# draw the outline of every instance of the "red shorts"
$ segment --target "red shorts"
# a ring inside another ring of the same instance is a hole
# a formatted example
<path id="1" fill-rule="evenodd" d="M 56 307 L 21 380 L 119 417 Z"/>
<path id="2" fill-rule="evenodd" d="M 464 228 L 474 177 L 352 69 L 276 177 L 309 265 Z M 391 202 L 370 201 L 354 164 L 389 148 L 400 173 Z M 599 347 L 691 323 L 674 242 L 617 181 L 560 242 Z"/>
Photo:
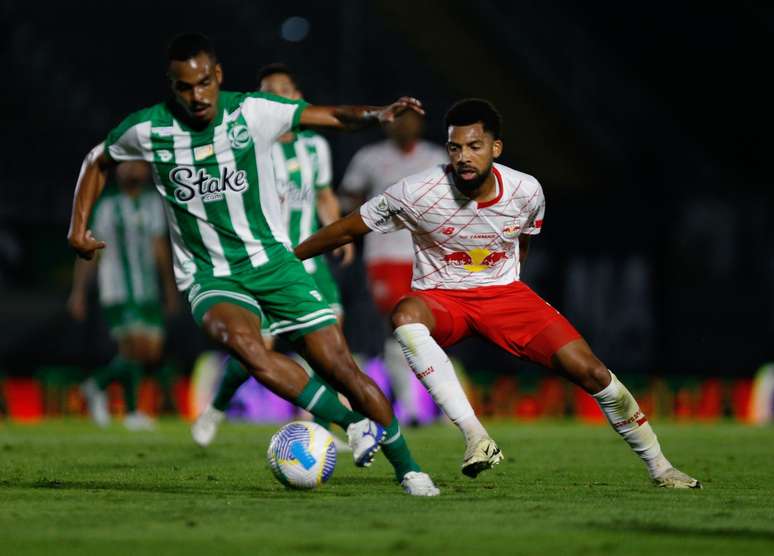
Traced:
<path id="1" fill-rule="evenodd" d="M 461 290 L 415 290 L 408 295 L 422 300 L 431 310 L 435 319 L 433 336 L 442 347 L 448 347 L 471 335 L 479 335 L 515 355 L 550 368 L 552 356 L 563 346 L 582 337 L 562 315 L 522 282 L 518 281 L 508 285 L 483 287 Z"/>
<path id="2" fill-rule="evenodd" d="M 389 314 L 400 299 L 411 291 L 411 287 L 413 264 L 400 262 L 382 262 L 367 265 L 367 270 L 370 288 L 374 301 L 379 311 L 383 314 Z"/>

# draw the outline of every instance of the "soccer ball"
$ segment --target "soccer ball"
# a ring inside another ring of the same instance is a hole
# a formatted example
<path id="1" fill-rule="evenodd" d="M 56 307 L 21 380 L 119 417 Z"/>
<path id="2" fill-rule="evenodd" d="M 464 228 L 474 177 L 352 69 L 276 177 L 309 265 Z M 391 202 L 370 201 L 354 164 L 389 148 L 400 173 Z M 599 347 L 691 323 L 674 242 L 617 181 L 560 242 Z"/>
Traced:
<path id="1" fill-rule="evenodd" d="M 312 489 L 327 481 L 332 475 L 335 467 L 337 454 L 331 433 L 324 428 L 312 422 L 296 421 L 283 426 L 271 439 L 267 454 L 269 465 L 277 479 L 286 486 L 298 489 Z"/>

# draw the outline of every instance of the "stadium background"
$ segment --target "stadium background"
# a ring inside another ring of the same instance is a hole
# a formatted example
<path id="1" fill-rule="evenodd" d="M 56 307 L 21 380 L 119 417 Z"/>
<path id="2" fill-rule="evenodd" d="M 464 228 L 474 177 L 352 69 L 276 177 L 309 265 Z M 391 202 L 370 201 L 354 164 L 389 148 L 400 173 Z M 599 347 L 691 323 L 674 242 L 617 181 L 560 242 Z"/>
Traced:
<path id="1" fill-rule="evenodd" d="M 443 112 L 456 99 L 472 95 L 491 99 L 505 116 L 505 163 L 540 178 L 547 196 L 547 225 L 531 251 L 524 279 L 576 323 L 600 356 L 643 395 L 659 394 L 649 407 L 684 417 L 735 415 L 746 420 L 754 372 L 772 358 L 774 323 L 774 247 L 768 158 L 772 117 L 767 77 L 774 13 L 770 7 L 742 4 L 729 9 L 654 3 L 642 6 L 517 3 L 498 1 L 293 3 L 292 7 L 236 1 L 172 3 L 139 0 L 119 12 L 98 2 L 49 4 L 0 1 L 0 38 L 7 72 L 2 94 L 0 178 L 0 380 L 4 380 L 5 406 L 30 395 L 51 412 L 72 411 L 74 400 L 47 397 L 69 387 L 65 382 L 108 360 L 113 350 L 97 310 L 84 326 L 71 322 L 64 308 L 74 259 L 64 240 L 74 182 L 83 154 L 128 112 L 157 101 L 165 94 L 164 45 L 173 32 L 195 29 L 211 35 L 225 69 L 225 89 L 253 89 L 258 66 L 282 60 L 298 71 L 307 99 L 316 103 L 385 103 L 406 93 L 425 101 L 428 139 L 443 141 Z M 480 381 L 487 412 L 530 415 L 543 411 L 516 401 L 535 402 L 544 374 L 478 342 L 470 340 L 453 350 L 470 378 Z M 362 263 L 339 273 L 348 317 L 346 331 L 354 351 L 373 357 L 380 350 L 380 337 L 371 331 L 380 324 L 366 293 Z M 171 321 L 169 346 L 184 377 L 202 351 L 212 349 L 185 313 Z M 382 137 L 378 129 L 367 133 L 330 135 L 337 180 L 357 148 Z M 580 410 L 567 401 L 557 411 Z"/>

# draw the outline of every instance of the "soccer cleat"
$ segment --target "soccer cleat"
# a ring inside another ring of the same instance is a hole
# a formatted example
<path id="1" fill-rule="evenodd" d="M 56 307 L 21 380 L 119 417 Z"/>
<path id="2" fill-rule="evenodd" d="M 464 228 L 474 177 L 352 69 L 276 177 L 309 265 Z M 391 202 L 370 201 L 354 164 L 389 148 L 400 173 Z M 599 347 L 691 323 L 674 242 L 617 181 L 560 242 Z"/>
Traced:
<path id="1" fill-rule="evenodd" d="M 336 435 L 332 434 L 334 446 L 335 446 L 337 453 L 343 453 L 352 452 L 352 448 L 343 440 Z"/>
<path id="2" fill-rule="evenodd" d="M 366 467 L 370 466 L 380 448 L 380 443 L 386 434 L 384 428 L 379 424 L 368 419 L 364 419 L 355 423 L 349 425 L 347 429 L 348 443 L 352 450 L 355 465 L 359 467 Z"/>
<path id="3" fill-rule="evenodd" d="M 80 391 L 86 399 L 89 413 L 95 424 L 102 428 L 107 427 L 110 423 L 111 419 L 108 407 L 108 401 L 106 393 L 98 387 L 94 379 L 89 379 L 80 385 Z"/>
<path id="4" fill-rule="evenodd" d="M 412 471 L 405 474 L 401 482 L 404 491 L 413 496 L 424 496 L 428 497 L 433 496 L 437 496 L 440 494 L 440 490 L 436 487 L 428 474 L 423 472 L 416 472 Z"/>
<path id="5" fill-rule="evenodd" d="M 156 429 L 155 421 L 146 414 L 140 411 L 136 411 L 126 415 L 123 422 L 126 429 L 130 431 L 152 431 Z"/>
<path id="6" fill-rule="evenodd" d="M 659 487 L 678 489 L 699 489 L 703 488 L 701 482 L 696 479 L 691 477 L 675 468 L 672 467 L 668 469 L 663 473 L 653 479 L 654 484 Z"/>
<path id="7" fill-rule="evenodd" d="M 191 432 L 194 442 L 201 447 L 208 447 L 214 439 L 217 433 L 219 425 L 223 420 L 225 415 L 223 411 L 218 410 L 211 406 L 208 406 L 198 417 L 191 427 Z"/>
<path id="8" fill-rule="evenodd" d="M 475 478 L 482 472 L 491 468 L 499 463 L 505 458 L 495 441 L 488 437 L 483 437 L 475 443 L 468 446 L 465 451 L 463 464 L 461 470 L 463 474 L 471 478 Z"/>

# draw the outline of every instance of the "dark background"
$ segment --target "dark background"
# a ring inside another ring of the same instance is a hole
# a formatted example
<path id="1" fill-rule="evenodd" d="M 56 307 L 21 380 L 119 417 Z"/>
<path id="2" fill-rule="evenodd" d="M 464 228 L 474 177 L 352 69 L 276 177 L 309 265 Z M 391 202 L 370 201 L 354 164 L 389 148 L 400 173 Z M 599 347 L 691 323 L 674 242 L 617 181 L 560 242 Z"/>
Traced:
<path id="1" fill-rule="evenodd" d="M 770 80 L 774 7 L 737 2 L 713 9 L 705 5 L 489 1 L 461 2 L 360 1 L 271 3 L 228 0 L 213 2 L 51 3 L 0 1 L 0 48 L 5 72 L 0 97 L 0 371 L 24 375 L 43 363 L 95 363 L 108 358 L 112 348 L 98 314 L 85 325 L 74 325 L 64 309 L 74 259 L 64 240 L 74 184 L 83 155 L 129 112 L 161 100 L 166 93 L 164 53 L 166 41 L 177 32 L 195 30 L 211 35 L 223 64 L 227 89 L 254 89 L 256 69 L 269 62 L 285 61 L 299 72 L 307 99 L 315 103 L 386 103 L 405 93 L 422 99 L 426 105 L 428 138 L 443 142 L 442 114 L 454 100 L 469 96 L 487 97 L 499 107 L 506 121 L 504 162 L 539 178 L 547 196 L 546 226 L 533 246 L 523 279 L 569 316 L 611 369 L 653 373 L 748 374 L 771 357 L 774 334 L 774 251 L 771 182 L 767 169 L 772 123 Z M 378 319 L 366 295 L 362 265 L 340 272 L 348 314 L 347 332 L 354 350 L 371 354 L 379 352 Z M 187 363 L 207 344 L 187 315 L 174 318 L 169 349 Z M 382 137 L 378 130 L 352 135 L 330 135 L 338 180 L 356 148 Z M 456 351 L 472 365 L 509 370 L 521 365 L 478 342 L 467 342 Z"/>

